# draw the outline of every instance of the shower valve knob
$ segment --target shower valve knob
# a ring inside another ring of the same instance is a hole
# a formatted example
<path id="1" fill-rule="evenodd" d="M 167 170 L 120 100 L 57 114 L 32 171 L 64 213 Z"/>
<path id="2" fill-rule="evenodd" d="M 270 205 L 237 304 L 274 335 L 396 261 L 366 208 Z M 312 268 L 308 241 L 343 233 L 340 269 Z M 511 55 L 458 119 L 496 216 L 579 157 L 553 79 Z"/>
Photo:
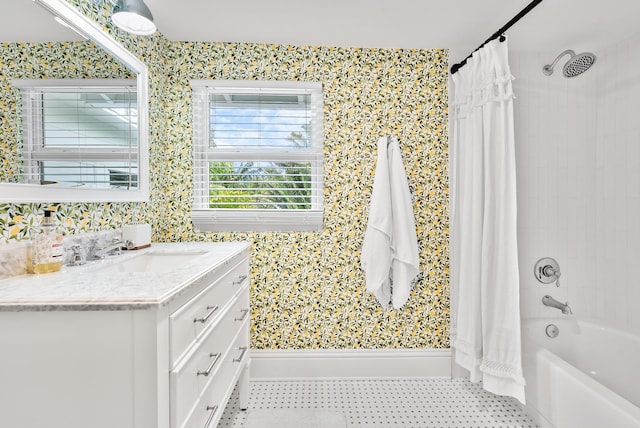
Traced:
<path id="1" fill-rule="evenodd" d="M 551 258 L 542 258 L 535 264 L 534 271 L 535 276 L 538 281 L 544 284 L 549 284 L 555 281 L 557 287 L 560 287 L 559 278 L 561 274 L 558 262 Z"/>
<path id="2" fill-rule="evenodd" d="M 556 287 L 560 286 L 559 282 L 559 278 L 561 275 L 561 271 L 560 273 L 559 269 L 554 269 L 554 267 L 550 265 L 546 265 L 542 270 L 542 275 L 543 275 L 549 278 L 555 278 L 556 282 Z"/>

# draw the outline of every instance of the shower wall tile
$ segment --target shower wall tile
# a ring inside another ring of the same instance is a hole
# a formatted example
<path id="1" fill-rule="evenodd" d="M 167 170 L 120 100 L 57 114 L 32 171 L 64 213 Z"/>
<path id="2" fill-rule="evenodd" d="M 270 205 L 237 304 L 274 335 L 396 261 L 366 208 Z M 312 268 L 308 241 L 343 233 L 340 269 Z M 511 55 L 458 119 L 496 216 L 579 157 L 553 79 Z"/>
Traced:
<path id="1" fill-rule="evenodd" d="M 541 295 L 550 294 L 561 301 L 568 300 L 576 316 L 596 319 L 640 335 L 640 283 L 636 267 L 640 259 L 640 102 L 640 33 L 618 44 L 597 52 L 598 60 L 592 71 L 574 79 L 565 79 L 559 72 L 547 78 L 539 69 L 556 56 L 557 52 L 526 53 L 514 54 L 510 58 L 516 93 L 515 114 L 518 175 L 519 243 L 520 249 L 521 309 L 523 317 L 559 316 L 559 311 L 543 307 L 540 301 Z M 561 287 L 542 285 L 534 279 L 532 273 L 533 263 L 543 255 L 558 259 L 562 270 Z"/>
<path id="2" fill-rule="evenodd" d="M 640 311 L 636 310 L 632 310 L 628 312 L 628 316 L 627 321 L 631 327 L 630 330 L 636 334 L 640 334 L 638 327 L 636 327 L 640 325 Z M 628 298 L 630 302 L 640 302 L 640 287 L 637 286 L 637 280 L 629 289 Z"/>
<path id="3" fill-rule="evenodd" d="M 640 129 L 638 122 L 640 111 L 637 100 L 640 95 L 640 73 L 637 68 L 640 63 L 640 34 L 603 51 L 598 72 L 598 125 L 602 128 L 598 132 L 598 167 L 596 171 L 596 198 L 598 202 L 598 229 L 599 244 L 597 248 L 598 257 L 608 261 L 597 266 L 597 276 L 604 284 L 596 302 L 597 317 L 620 328 L 640 334 L 640 318 L 635 315 L 637 305 L 640 301 L 636 266 L 640 257 L 639 245 L 640 233 L 639 215 L 640 211 Z"/>
<path id="4" fill-rule="evenodd" d="M 593 306 L 576 297 L 581 293 L 592 293 L 595 278 L 583 274 L 579 266 L 584 266 L 584 259 L 589 259 L 589 252 L 585 248 L 593 247 L 594 237 L 588 233 L 595 221 L 593 196 L 595 152 L 595 99 L 596 89 L 595 82 L 571 82 L 557 73 L 550 77 L 543 76 L 541 67 L 555 57 L 556 52 L 512 54 L 511 62 L 517 99 L 515 109 L 518 180 L 523 182 L 518 198 L 521 294 L 521 310 L 524 317 L 558 316 L 558 310 L 542 306 L 541 297 L 548 294 L 561 301 L 575 300 L 571 304 L 575 312 L 580 306 L 583 313 L 595 313 Z M 541 284 L 533 277 L 533 267 L 538 258 L 549 256 L 559 261 L 562 270 L 561 287 L 557 288 L 554 284 Z M 573 275 L 574 270 L 581 273 L 577 276 Z"/>
<path id="5" fill-rule="evenodd" d="M 596 291 L 594 287 L 588 287 L 583 290 L 573 289 L 571 290 L 575 292 L 569 294 L 569 300 L 572 304 L 572 306 L 576 315 L 582 316 L 581 313 L 591 314 L 595 314 L 596 310 L 596 299 L 597 301 Z M 575 312 L 575 308 L 579 308 L 579 312 Z"/>

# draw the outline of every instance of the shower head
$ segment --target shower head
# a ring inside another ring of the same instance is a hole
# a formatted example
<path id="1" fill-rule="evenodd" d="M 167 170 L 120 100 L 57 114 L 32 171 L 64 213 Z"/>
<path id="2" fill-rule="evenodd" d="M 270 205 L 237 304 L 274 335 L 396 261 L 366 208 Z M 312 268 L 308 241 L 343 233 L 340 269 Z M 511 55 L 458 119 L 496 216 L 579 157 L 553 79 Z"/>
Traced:
<path id="1" fill-rule="evenodd" d="M 560 58 L 569 53 L 570 57 L 563 68 L 563 75 L 566 77 L 575 77 L 587 71 L 596 61 L 596 56 L 592 53 L 586 52 L 577 54 L 572 50 L 566 50 L 559 55 L 558 55 L 552 63 L 544 66 L 543 69 L 543 73 L 549 77 L 553 73 L 553 69 Z"/>

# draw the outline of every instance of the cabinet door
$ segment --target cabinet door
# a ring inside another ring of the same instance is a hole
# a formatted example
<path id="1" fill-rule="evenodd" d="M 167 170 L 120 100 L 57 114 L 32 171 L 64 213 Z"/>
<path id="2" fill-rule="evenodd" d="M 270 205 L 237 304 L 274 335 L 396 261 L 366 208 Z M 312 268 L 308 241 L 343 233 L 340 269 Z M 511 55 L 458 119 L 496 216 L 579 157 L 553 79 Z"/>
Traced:
<path id="1" fill-rule="evenodd" d="M 70 428 L 133 428 L 136 392 L 132 387 L 134 374 L 134 342 L 131 311 L 50 311 L 46 312 L 0 312 L 0 425 L 4 427 L 27 428 L 59 427 Z"/>

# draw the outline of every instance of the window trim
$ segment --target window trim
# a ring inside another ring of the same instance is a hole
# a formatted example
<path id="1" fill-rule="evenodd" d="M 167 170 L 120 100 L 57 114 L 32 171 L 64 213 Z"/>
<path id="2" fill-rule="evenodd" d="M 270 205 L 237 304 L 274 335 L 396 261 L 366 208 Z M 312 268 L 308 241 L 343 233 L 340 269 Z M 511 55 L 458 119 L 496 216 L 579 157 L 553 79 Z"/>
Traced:
<path id="1" fill-rule="evenodd" d="M 193 95 L 193 151 L 194 155 L 193 178 L 193 198 L 192 221 L 196 231 L 230 232 L 267 231 L 319 231 L 323 229 L 323 205 L 324 199 L 323 176 L 323 135 L 322 84 L 318 82 L 268 81 L 251 80 L 245 81 L 223 80 L 192 80 L 191 84 Z M 288 92 L 310 91 L 313 116 L 311 123 L 312 147 L 297 149 L 279 149 L 271 147 L 246 149 L 209 148 L 209 133 L 210 95 L 216 93 L 254 93 L 259 92 L 281 94 Z M 307 161 L 312 165 L 311 209 L 299 210 L 206 208 L 201 205 L 208 195 L 208 165 L 211 160 L 226 161 L 259 160 L 263 161 L 276 160 Z"/>

